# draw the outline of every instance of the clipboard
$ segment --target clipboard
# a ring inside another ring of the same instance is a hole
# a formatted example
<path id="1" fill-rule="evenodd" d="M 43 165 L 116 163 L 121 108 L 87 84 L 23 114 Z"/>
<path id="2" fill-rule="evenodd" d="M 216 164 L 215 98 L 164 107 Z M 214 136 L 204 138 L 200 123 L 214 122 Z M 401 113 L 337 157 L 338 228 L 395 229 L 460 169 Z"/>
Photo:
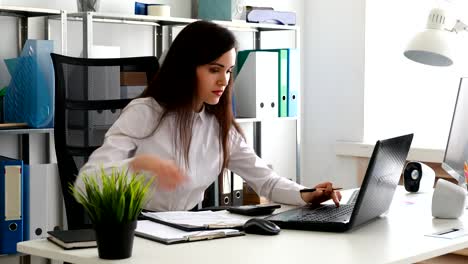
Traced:
<path id="1" fill-rule="evenodd" d="M 244 225 L 247 220 L 243 219 L 229 217 L 228 215 L 222 213 L 209 211 L 198 211 L 194 212 L 186 211 L 174 211 L 170 212 L 142 212 L 140 218 L 146 220 L 150 220 L 150 221 L 168 226 L 185 231 L 202 231 L 207 230 L 230 229 L 242 230 Z"/>
<path id="2" fill-rule="evenodd" d="M 214 230 L 192 231 L 185 231 L 163 224 L 148 220 L 139 220 L 135 231 L 135 235 L 140 237 L 161 243 L 166 245 L 198 241 L 232 237 L 241 236 L 246 234 L 236 229 L 218 229 Z"/>

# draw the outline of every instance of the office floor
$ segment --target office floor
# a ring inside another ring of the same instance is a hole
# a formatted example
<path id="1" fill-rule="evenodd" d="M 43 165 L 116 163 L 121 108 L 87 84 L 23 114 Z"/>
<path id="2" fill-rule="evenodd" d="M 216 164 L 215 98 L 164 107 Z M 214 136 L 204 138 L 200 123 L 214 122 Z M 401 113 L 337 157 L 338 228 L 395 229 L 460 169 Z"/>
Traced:
<path id="1" fill-rule="evenodd" d="M 442 256 L 441 256 L 423 261 L 422 262 L 418 262 L 418 264 L 464 264 L 468 263 L 468 256 L 461 255 L 455 254 L 447 254 Z"/>

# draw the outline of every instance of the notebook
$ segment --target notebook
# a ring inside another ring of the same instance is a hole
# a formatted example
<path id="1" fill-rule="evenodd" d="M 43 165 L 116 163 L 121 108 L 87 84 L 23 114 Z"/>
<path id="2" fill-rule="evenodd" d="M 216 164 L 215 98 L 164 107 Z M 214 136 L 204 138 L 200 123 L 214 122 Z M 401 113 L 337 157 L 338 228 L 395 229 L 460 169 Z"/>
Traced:
<path id="1" fill-rule="evenodd" d="M 351 202 L 337 207 L 333 204 L 323 204 L 318 207 L 306 206 L 297 208 L 267 217 L 266 219 L 275 223 L 284 229 L 312 230 L 317 231 L 342 232 L 349 230 L 377 218 L 389 209 L 392 199 L 403 169 L 410 147 L 414 134 L 410 134 L 394 138 L 378 141 L 375 146 L 367 168 L 367 170 L 360 189 L 356 196 L 355 202 Z"/>
<path id="2" fill-rule="evenodd" d="M 139 220 L 135 231 L 135 235 L 141 237 L 165 244 L 172 244 L 205 240 L 241 236 L 245 234 L 237 229 L 218 229 L 212 230 L 190 231 L 186 231 L 148 220 Z"/>
<path id="3" fill-rule="evenodd" d="M 52 242 L 60 246 L 65 249 L 74 249 L 83 248 L 96 247 L 97 245 L 95 234 L 95 231 L 92 229 L 81 229 L 79 230 L 62 230 L 48 231 L 49 236 L 47 239 Z"/>

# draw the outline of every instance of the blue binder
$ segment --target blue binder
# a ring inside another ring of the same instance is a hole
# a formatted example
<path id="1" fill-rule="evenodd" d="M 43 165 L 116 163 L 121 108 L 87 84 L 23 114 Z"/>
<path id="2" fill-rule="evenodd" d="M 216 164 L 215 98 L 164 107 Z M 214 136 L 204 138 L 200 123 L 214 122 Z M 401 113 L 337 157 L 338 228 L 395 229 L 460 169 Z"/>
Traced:
<path id="1" fill-rule="evenodd" d="M 289 49 L 288 64 L 288 101 L 287 105 L 288 111 L 288 117 L 296 117 L 298 110 L 298 99 L 300 87 L 300 53 L 298 49 Z"/>
<path id="2" fill-rule="evenodd" d="M 23 161 L 0 156 L 0 254 L 12 254 L 16 253 L 16 243 L 23 241 Z"/>
<path id="3" fill-rule="evenodd" d="M 22 216 L 23 220 L 23 241 L 31 240 L 30 239 L 30 228 L 31 224 L 30 213 L 30 191 L 29 193 L 30 187 L 30 169 L 29 165 L 25 164 L 23 164 L 23 168 L 22 172 L 23 176 L 23 180 L 22 184 L 23 188 L 23 193 L 22 198 L 23 196 L 22 204 L 23 212 Z"/>

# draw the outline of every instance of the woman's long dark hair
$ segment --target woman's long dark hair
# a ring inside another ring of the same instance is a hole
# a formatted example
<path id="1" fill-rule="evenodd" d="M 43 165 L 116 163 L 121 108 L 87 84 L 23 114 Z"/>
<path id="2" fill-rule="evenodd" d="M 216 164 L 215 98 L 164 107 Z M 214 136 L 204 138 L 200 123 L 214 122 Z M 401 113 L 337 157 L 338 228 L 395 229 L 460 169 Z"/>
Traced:
<path id="1" fill-rule="evenodd" d="M 197 81 L 196 68 L 214 61 L 233 48 L 237 46 L 235 37 L 228 29 L 213 23 L 205 21 L 197 21 L 186 26 L 178 35 L 172 44 L 156 76 L 143 93 L 141 97 L 152 97 L 164 108 L 163 112 L 156 128 L 160 125 L 169 114 L 174 114 L 176 122 L 175 127 L 174 146 L 176 153 L 183 151 L 186 167 L 188 165 L 194 116 L 194 99 L 197 95 Z M 204 105 L 206 112 L 214 115 L 219 124 L 219 138 L 223 159 L 221 170 L 227 167 L 229 155 L 228 136 L 232 125 L 242 135 L 239 125 L 235 121 L 232 110 L 232 75 L 217 105 Z"/>

